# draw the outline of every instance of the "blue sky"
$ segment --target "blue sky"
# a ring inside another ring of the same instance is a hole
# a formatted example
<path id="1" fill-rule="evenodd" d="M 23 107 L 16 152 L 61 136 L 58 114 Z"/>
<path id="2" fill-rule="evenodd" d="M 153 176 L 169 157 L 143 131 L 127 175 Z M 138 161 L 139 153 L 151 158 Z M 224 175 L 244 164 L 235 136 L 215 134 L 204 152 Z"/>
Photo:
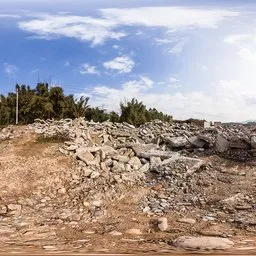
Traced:
<path id="1" fill-rule="evenodd" d="M 156 1 L 148 0 L 100 0 L 89 1 L 73 0 L 36 1 L 26 0 L 0 0 L 0 93 L 4 94 L 14 90 L 16 83 L 34 86 L 39 81 L 45 81 L 53 85 L 61 85 L 66 93 L 90 96 L 90 105 L 102 107 L 108 110 L 118 110 L 119 102 L 125 99 L 137 98 L 149 106 L 171 114 L 177 119 L 196 118 L 204 118 L 209 120 L 236 121 L 255 119 L 256 99 L 256 31 L 256 5 L 255 1 L 240 1 L 236 0 L 224 1 L 216 0 L 208 1 L 160 0 Z"/>

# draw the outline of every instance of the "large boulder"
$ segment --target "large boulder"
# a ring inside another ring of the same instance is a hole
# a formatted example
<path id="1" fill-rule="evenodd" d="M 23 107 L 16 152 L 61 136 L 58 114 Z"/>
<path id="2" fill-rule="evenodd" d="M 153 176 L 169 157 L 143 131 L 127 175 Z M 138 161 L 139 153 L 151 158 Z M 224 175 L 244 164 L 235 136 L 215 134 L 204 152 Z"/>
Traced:
<path id="1" fill-rule="evenodd" d="M 229 143 L 227 139 L 223 137 L 223 135 L 222 134 L 218 134 L 216 138 L 215 146 L 218 153 L 219 152 L 221 153 L 227 151 L 229 148 Z"/>
<path id="2" fill-rule="evenodd" d="M 177 137 L 171 137 L 163 139 L 168 143 L 168 145 L 172 148 L 178 148 L 185 147 L 189 145 L 189 143 L 186 137 L 184 136 L 181 136 Z"/>

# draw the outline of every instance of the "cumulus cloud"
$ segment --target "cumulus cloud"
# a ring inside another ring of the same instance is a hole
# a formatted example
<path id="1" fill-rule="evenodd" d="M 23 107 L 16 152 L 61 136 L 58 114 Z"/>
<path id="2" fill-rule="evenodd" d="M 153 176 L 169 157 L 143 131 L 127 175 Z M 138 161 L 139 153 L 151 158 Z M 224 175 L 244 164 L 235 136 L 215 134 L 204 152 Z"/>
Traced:
<path id="1" fill-rule="evenodd" d="M 124 56 L 126 55 L 118 57 L 117 57 L 110 61 L 103 63 L 103 65 L 106 69 L 115 70 L 113 71 L 118 71 L 120 74 L 125 73 L 130 73 L 133 69 L 135 65 L 134 61 L 128 56 Z"/>
<path id="2" fill-rule="evenodd" d="M 13 75 L 15 74 L 19 71 L 18 67 L 17 67 L 14 65 L 8 63 L 4 63 L 4 72 L 9 75 Z"/>
<path id="3" fill-rule="evenodd" d="M 159 87 L 159 83 L 154 83 L 149 77 L 140 77 L 139 79 L 126 82 L 118 89 L 102 85 L 97 86 L 86 92 L 86 95 L 89 95 L 92 101 L 95 106 L 104 106 L 105 109 L 119 111 L 119 102 L 125 99 L 130 100 L 134 97 L 144 102 L 149 107 L 155 107 L 163 112 L 171 114 L 178 119 L 184 119 L 193 117 L 217 121 L 243 121 L 249 119 L 255 119 L 256 92 L 256 88 L 252 87 L 245 89 L 238 81 L 226 80 L 222 80 L 211 84 L 211 95 L 202 91 L 178 92 L 172 93 L 168 90 L 161 92 L 156 92 L 156 87 Z M 179 80 L 171 76 L 170 82 L 179 82 Z"/>
<path id="4" fill-rule="evenodd" d="M 23 21 L 18 24 L 19 28 L 33 34 L 35 38 L 48 39 L 52 39 L 60 37 L 67 37 L 76 39 L 87 42 L 91 42 L 93 46 L 101 44 L 110 39 L 119 40 L 127 35 L 125 32 L 121 31 L 121 27 L 135 26 L 140 27 L 156 27 L 163 28 L 170 32 L 186 29 L 201 28 L 216 28 L 220 22 L 228 18 L 232 18 L 238 16 L 239 12 L 217 9 L 203 9 L 179 7 L 143 7 L 139 8 L 115 9 L 100 9 L 98 17 L 80 16 L 73 16 L 69 14 L 62 14 L 54 15 L 46 14 L 36 15 L 38 17 Z M 176 49 L 178 49 L 182 46 L 177 46 Z"/>
<path id="5" fill-rule="evenodd" d="M 88 74 L 93 75 L 100 75 L 100 73 L 97 69 L 96 66 L 92 66 L 86 63 L 85 63 L 81 65 L 80 68 L 80 74 L 84 75 Z"/>

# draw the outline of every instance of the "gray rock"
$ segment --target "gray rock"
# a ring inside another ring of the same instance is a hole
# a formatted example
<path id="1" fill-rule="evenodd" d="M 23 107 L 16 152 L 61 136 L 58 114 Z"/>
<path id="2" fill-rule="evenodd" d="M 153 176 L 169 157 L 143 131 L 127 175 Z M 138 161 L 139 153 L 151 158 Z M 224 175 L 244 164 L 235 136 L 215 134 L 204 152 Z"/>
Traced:
<path id="1" fill-rule="evenodd" d="M 229 144 L 228 140 L 224 138 L 222 134 L 218 134 L 216 139 L 215 146 L 217 151 L 220 152 L 224 152 L 228 150 L 229 148 Z"/>
<path id="2" fill-rule="evenodd" d="M 127 163 L 130 161 L 130 158 L 127 156 L 120 155 L 117 155 L 112 157 L 115 161 L 116 160 L 120 162 Z"/>
<path id="3" fill-rule="evenodd" d="M 251 140 L 251 145 L 253 149 L 256 149 L 256 134 L 252 134 L 254 135 L 251 135 L 250 142 Z"/>
<path id="4" fill-rule="evenodd" d="M 167 138 L 165 139 L 168 144 L 169 144 L 171 148 L 178 148 L 185 147 L 189 144 L 187 138 L 183 136 L 181 136 L 177 137 Z"/>
<path id="5" fill-rule="evenodd" d="M 144 164 L 139 170 L 141 172 L 145 172 L 149 171 L 150 167 L 150 164 L 148 163 Z"/>
<path id="6" fill-rule="evenodd" d="M 188 142 L 192 144 L 194 146 L 198 148 L 203 148 L 207 142 L 197 137 L 199 136 L 195 136 L 188 138 Z"/>

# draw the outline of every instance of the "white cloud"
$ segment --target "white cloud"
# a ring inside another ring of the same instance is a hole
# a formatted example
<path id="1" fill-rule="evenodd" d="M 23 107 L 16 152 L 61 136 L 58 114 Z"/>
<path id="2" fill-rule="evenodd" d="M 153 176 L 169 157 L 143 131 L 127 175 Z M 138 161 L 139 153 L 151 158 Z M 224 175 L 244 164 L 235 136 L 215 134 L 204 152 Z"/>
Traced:
<path id="1" fill-rule="evenodd" d="M 233 35 L 229 35 L 225 37 L 224 42 L 235 45 L 239 45 L 243 42 L 245 42 L 249 40 L 252 41 L 256 41 L 256 35 L 250 34 L 235 34 Z"/>
<path id="2" fill-rule="evenodd" d="M 188 38 L 182 37 L 178 37 L 173 35 L 173 33 L 167 33 L 167 34 L 166 38 L 156 38 L 155 40 L 155 44 L 158 46 L 167 45 L 168 47 L 168 52 L 172 54 L 179 55 L 183 50 L 188 41 Z"/>
<path id="3" fill-rule="evenodd" d="M 212 84 L 210 94 L 201 91 L 181 92 L 172 93 L 168 90 L 163 92 L 156 92 L 154 88 L 159 87 L 159 83 L 155 83 L 147 77 L 141 77 L 140 79 L 127 82 L 123 84 L 121 88 L 117 89 L 101 85 L 96 87 L 85 93 L 91 97 L 91 101 L 94 106 L 104 106 L 105 109 L 119 111 L 119 102 L 125 99 L 130 100 L 134 97 L 143 102 L 149 107 L 155 107 L 161 111 L 174 115 L 175 118 L 180 119 L 186 119 L 191 117 L 211 120 L 216 121 L 243 121 L 249 119 L 255 119 L 256 95 L 256 88 L 252 87 L 246 89 L 237 81 L 226 81 L 222 80 Z M 178 79 L 171 77 L 169 82 L 179 82 Z"/>
<path id="4" fill-rule="evenodd" d="M 18 67 L 17 67 L 14 65 L 8 63 L 4 63 L 4 72 L 9 75 L 13 75 L 15 74 L 19 71 Z"/>
<path id="5" fill-rule="evenodd" d="M 83 41 L 92 42 L 92 46 L 104 43 L 105 40 L 110 39 L 114 39 L 118 40 L 125 36 L 126 34 L 120 31 L 118 32 L 114 31 L 116 24 L 112 21 L 104 19 L 79 16 L 61 15 L 43 15 L 38 18 L 28 21 L 24 21 L 19 23 L 19 28 L 26 31 L 33 33 L 39 37 L 43 39 L 51 39 L 57 37 L 65 37 L 74 38 Z"/>
<path id="6" fill-rule="evenodd" d="M 126 55 L 118 57 L 110 61 L 103 63 L 104 67 L 107 69 L 118 71 L 120 73 L 130 73 L 133 69 L 135 65 L 134 61 L 128 56 L 124 56 Z"/>
<path id="7" fill-rule="evenodd" d="M 169 30 L 175 31 L 179 29 L 183 29 L 188 27 L 193 28 L 216 28 L 219 22 L 223 21 L 224 19 L 238 16 L 240 14 L 238 12 L 216 9 L 201 9 L 181 7 L 140 7 L 142 8 L 118 9 L 103 9 L 101 10 L 106 20 L 112 20 L 119 24 L 124 25 L 136 25 L 150 27 L 163 27 Z"/>
<path id="8" fill-rule="evenodd" d="M 100 75 L 100 73 L 97 69 L 96 66 L 92 66 L 86 63 L 85 63 L 81 65 L 80 70 L 80 74 L 84 75 L 88 74 L 93 75 Z"/>
<path id="9" fill-rule="evenodd" d="M 249 61 L 256 61 L 256 34 L 250 33 L 246 34 L 239 34 L 229 35 L 225 37 L 224 42 L 229 44 L 232 45 L 237 48 L 237 55 L 241 57 L 243 59 Z"/>
<path id="10" fill-rule="evenodd" d="M 101 9 L 97 18 L 93 18 L 88 16 L 73 16 L 69 14 L 63 14 L 53 15 L 41 14 L 32 19 L 23 21 L 18 24 L 19 28 L 34 34 L 32 38 L 51 39 L 62 37 L 74 38 L 86 42 L 91 42 L 93 46 L 101 44 L 110 39 L 119 40 L 128 35 L 119 29 L 124 26 L 151 27 L 156 27 L 163 28 L 170 32 L 174 32 L 178 30 L 200 28 L 216 28 L 220 22 L 228 18 L 232 18 L 238 16 L 239 12 L 217 9 L 203 9 L 179 7 L 143 7 L 141 8 L 113 9 Z M 181 48 L 181 44 L 175 48 L 177 49 Z M 140 30 L 137 35 L 144 33 Z M 175 49 L 172 51 L 180 51 Z"/>

